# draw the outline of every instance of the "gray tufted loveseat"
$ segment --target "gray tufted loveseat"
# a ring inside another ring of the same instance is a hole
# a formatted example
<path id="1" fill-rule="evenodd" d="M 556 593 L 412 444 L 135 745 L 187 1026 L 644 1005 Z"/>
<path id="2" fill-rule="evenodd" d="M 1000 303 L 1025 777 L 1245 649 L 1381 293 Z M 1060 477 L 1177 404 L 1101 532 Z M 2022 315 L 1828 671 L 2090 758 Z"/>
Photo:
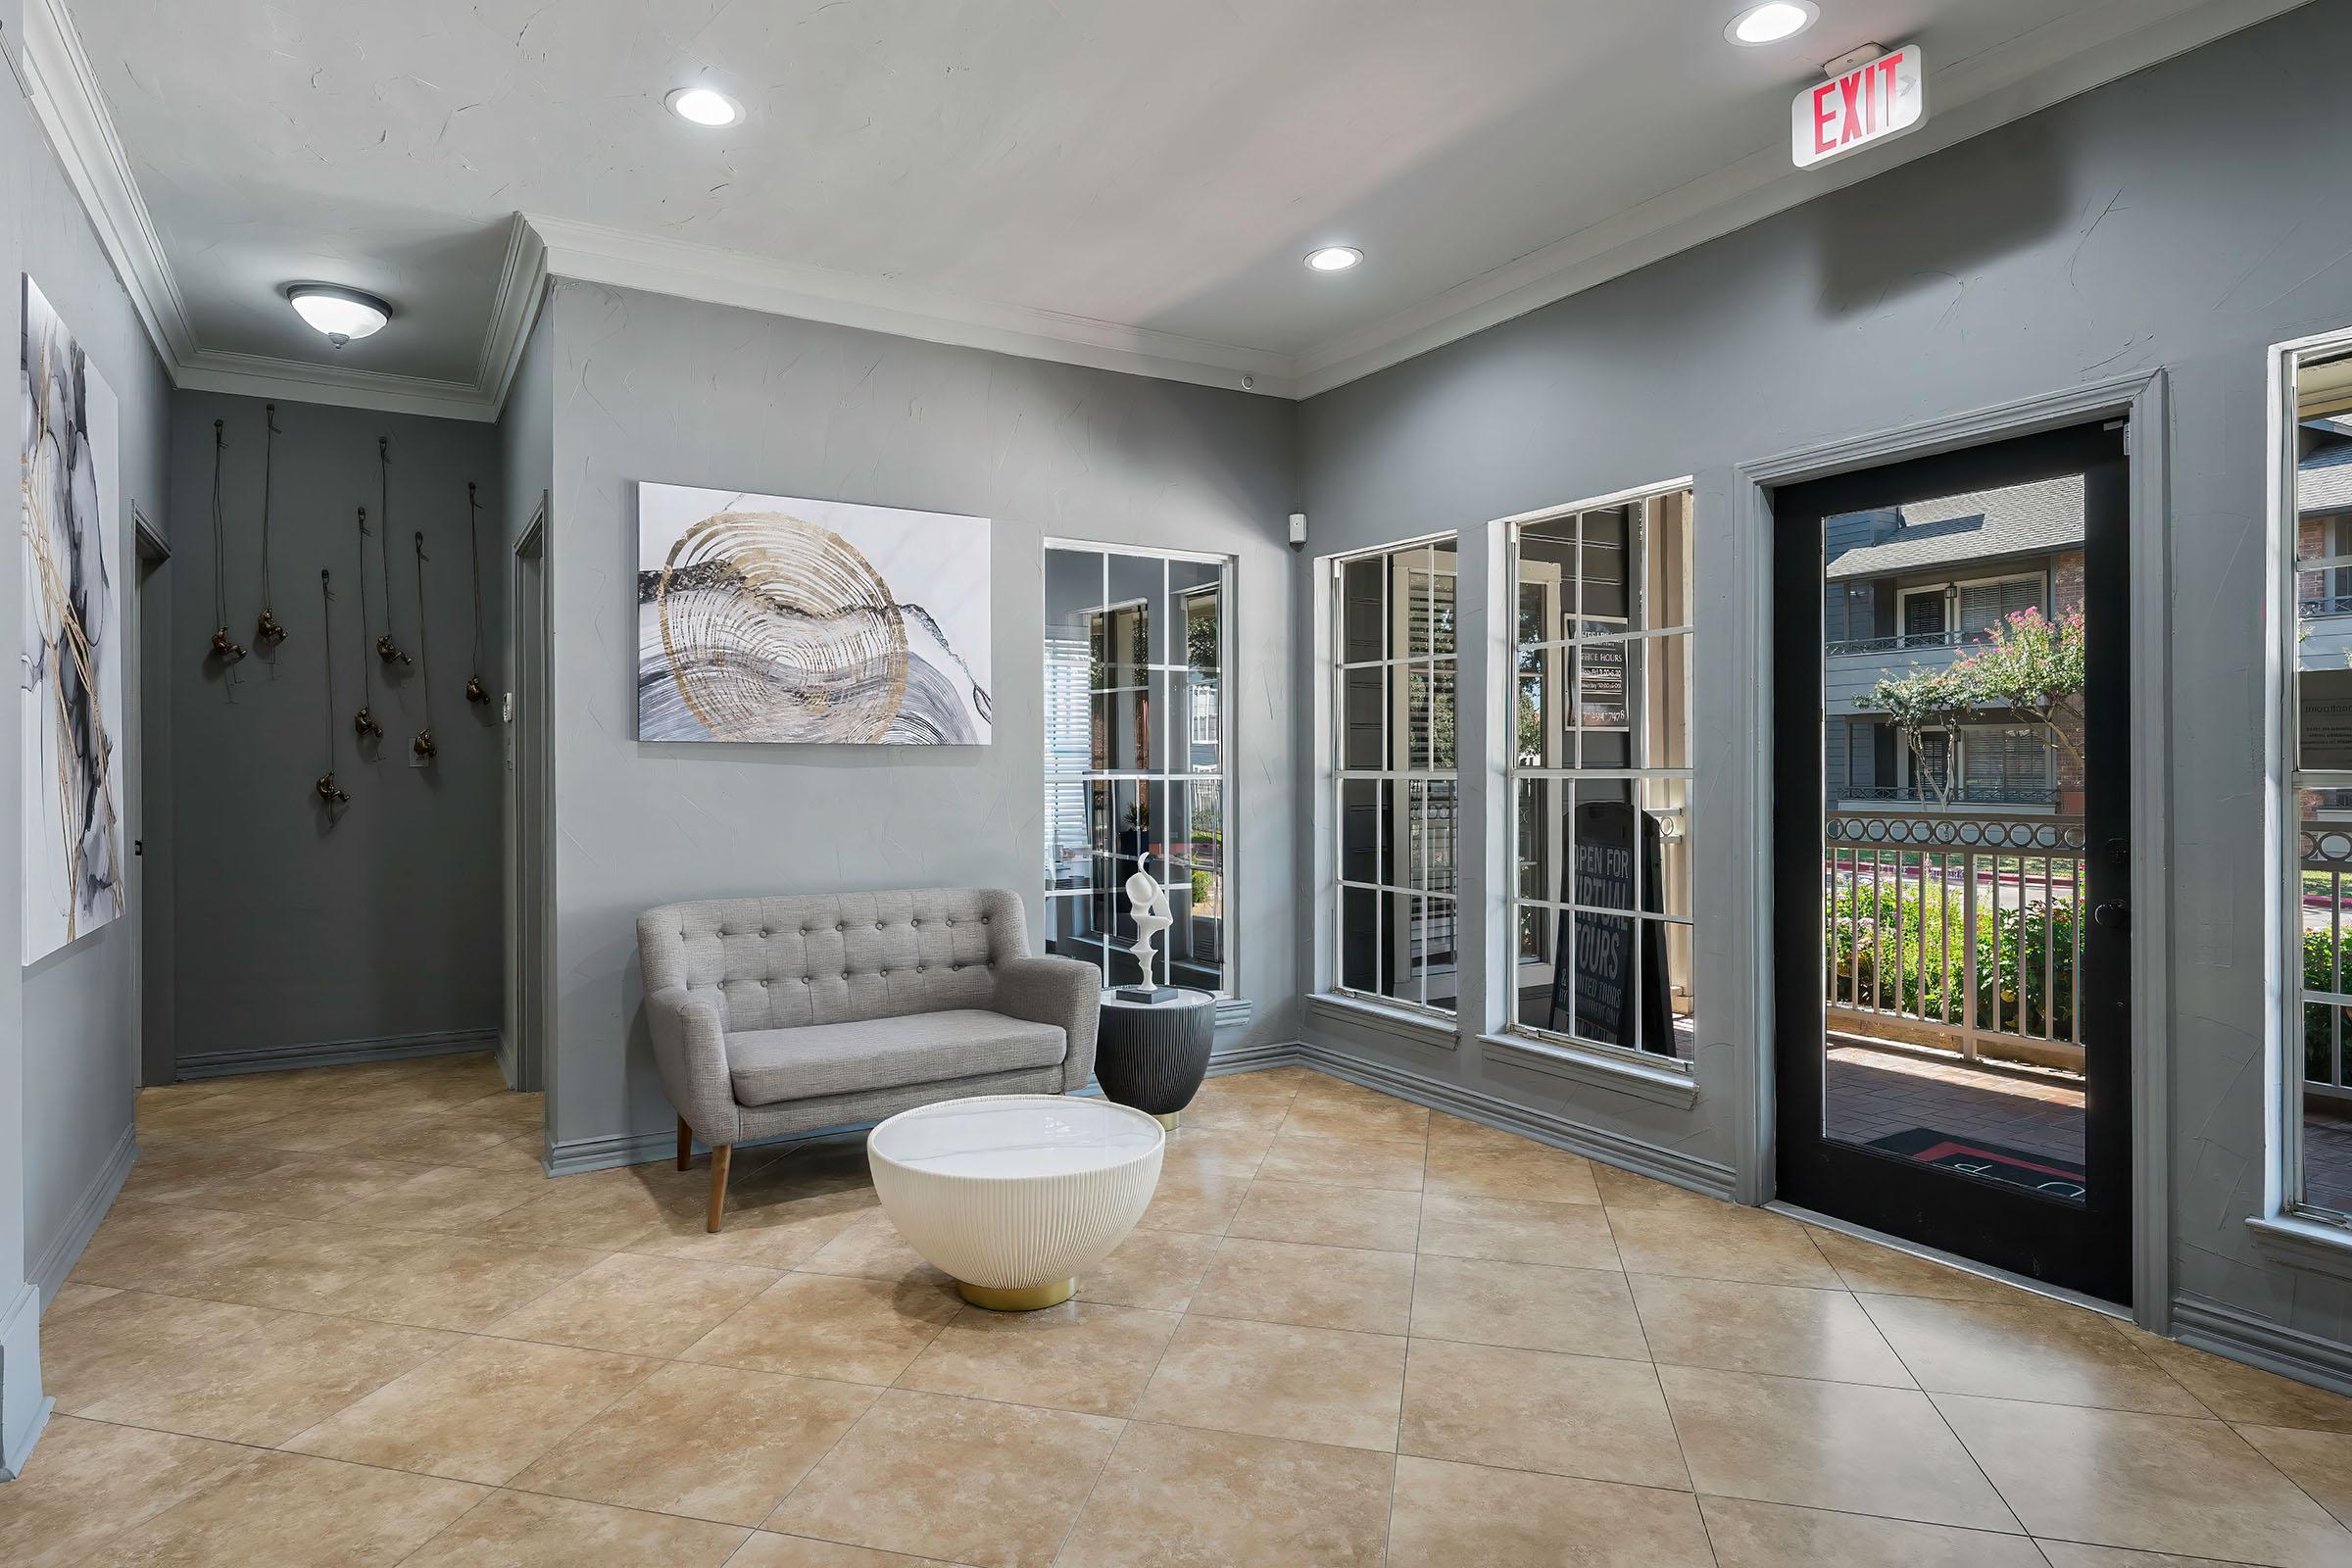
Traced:
<path id="1" fill-rule="evenodd" d="M 1087 1085 L 1093 1070 L 1101 978 L 1097 967 L 1074 958 L 1028 956 L 1026 921 L 1019 895 L 1006 890 L 963 889 L 796 896 L 675 904 L 648 910 L 637 919 L 644 996 L 659 1070 L 677 1114 L 680 1170 L 697 1136 L 712 1150 L 709 1229 L 719 1230 L 734 1144 L 874 1121 L 920 1103 L 971 1095 L 1072 1092 Z"/>

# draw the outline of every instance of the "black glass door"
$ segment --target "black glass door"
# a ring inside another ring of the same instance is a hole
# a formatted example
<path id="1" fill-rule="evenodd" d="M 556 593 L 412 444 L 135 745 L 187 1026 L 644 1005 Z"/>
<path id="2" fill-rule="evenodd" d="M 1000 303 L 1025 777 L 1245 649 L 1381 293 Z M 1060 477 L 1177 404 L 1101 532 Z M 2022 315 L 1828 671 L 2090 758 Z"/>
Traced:
<path id="1" fill-rule="evenodd" d="M 1775 493 L 1775 864 L 1778 1192 L 1788 1202 L 2112 1301 L 2128 1299 L 2131 1223 L 2128 462 L 2122 429 L 2089 424 L 1783 488 Z"/>

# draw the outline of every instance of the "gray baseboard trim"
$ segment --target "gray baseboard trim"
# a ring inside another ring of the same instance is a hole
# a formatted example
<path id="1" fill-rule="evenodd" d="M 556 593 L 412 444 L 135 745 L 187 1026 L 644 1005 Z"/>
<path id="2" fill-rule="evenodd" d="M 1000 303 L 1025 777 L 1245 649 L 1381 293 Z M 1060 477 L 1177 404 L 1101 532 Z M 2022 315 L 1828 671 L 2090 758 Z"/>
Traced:
<path id="1" fill-rule="evenodd" d="M 1212 1053 L 1205 1072 L 1208 1077 L 1266 1069 L 1293 1064 L 1298 1060 L 1298 1042 L 1277 1042 Z"/>
<path id="2" fill-rule="evenodd" d="M 135 1138 L 135 1126 L 126 1126 L 104 1163 L 76 1202 L 67 1226 L 27 1272 L 43 1305 L 53 1298 L 84 1250 L 119 1194 L 139 1152 Z"/>
<path id="3" fill-rule="evenodd" d="M 221 1076 L 495 1050 L 501 1047 L 497 1029 L 442 1031 L 193 1054 L 179 1059 L 174 1068 L 177 1081 L 187 1081 Z"/>
<path id="4" fill-rule="evenodd" d="M 1727 1201 L 1734 1201 L 1735 1173 L 1730 1166 L 1640 1141 L 1394 1065 L 1357 1059 L 1312 1043 L 1297 1047 L 1298 1063 L 1353 1083 L 1522 1136 L 1620 1168 Z"/>
<path id="5" fill-rule="evenodd" d="M 512 1043 L 502 1029 L 497 1036 L 494 1054 L 496 1061 L 506 1082 L 511 1090 L 519 1089 L 518 1062 Z"/>
<path id="6" fill-rule="evenodd" d="M 43 1393 L 39 1366 L 38 1330 L 42 1297 L 28 1280 L 18 1290 L 15 1300 L 0 1305 L 0 1483 L 16 1479 L 22 1472 L 54 1407 L 54 1400 Z"/>
<path id="7" fill-rule="evenodd" d="M 2352 1347 L 2281 1325 L 2237 1307 L 2196 1295 L 2179 1294 L 2173 1301 L 2173 1338 L 2187 1346 L 2342 1395 L 2352 1396 Z"/>

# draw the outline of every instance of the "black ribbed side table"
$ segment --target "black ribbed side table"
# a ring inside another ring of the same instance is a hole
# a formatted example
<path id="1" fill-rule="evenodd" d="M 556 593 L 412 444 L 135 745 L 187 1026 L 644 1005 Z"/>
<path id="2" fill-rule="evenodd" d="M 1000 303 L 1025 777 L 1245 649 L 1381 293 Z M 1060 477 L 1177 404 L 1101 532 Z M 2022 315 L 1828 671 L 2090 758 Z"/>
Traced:
<path id="1" fill-rule="evenodd" d="M 1152 1004 L 1123 1002 L 1110 989 L 1102 993 L 1096 1072 L 1107 1099 L 1156 1116 L 1164 1126 L 1173 1127 L 1200 1085 L 1211 1053 L 1215 1015 L 1214 997 L 1199 990 L 1180 989 L 1172 1000 Z"/>

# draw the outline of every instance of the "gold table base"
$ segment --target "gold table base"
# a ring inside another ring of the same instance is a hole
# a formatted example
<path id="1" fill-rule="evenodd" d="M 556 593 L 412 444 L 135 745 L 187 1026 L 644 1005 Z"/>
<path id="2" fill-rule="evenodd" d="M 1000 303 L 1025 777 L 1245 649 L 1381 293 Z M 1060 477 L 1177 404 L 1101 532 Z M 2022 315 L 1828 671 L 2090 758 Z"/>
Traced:
<path id="1" fill-rule="evenodd" d="M 957 1280 L 956 1287 L 963 1299 L 985 1309 L 1002 1312 L 1022 1312 L 1039 1310 L 1060 1304 L 1070 1299 L 1075 1293 L 1077 1282 L 1074 1277 L 1028 1288 L 1014 1289 L 989 1288 Z"/>

